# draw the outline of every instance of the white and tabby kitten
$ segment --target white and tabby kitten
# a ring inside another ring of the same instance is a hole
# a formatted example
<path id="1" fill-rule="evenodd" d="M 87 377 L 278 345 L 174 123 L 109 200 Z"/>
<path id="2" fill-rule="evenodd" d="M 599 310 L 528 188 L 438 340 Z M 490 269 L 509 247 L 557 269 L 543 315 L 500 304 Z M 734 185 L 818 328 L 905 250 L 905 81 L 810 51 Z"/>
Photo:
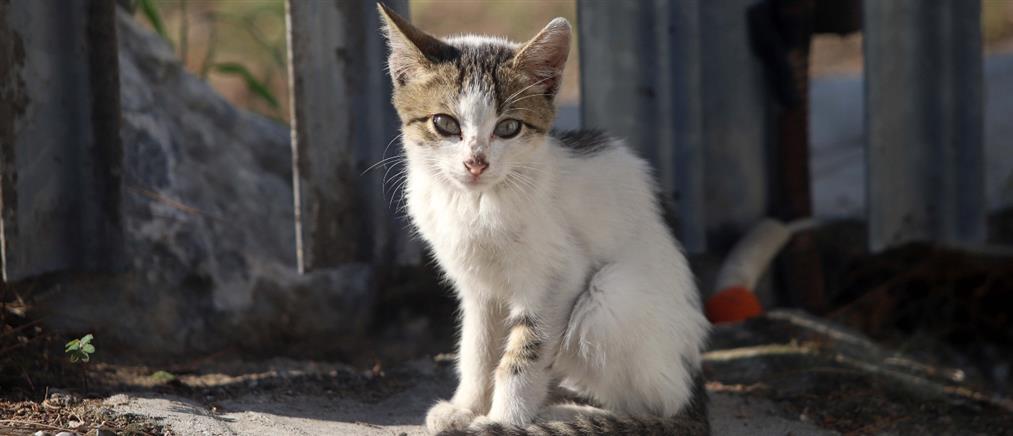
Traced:
<path id="1" fill-rule="evenodd" d="M 381 5 L 390 48 L 389 69 L 394 85 L 393 101 L 402 122 L 403 143 L 407 161 L 407 209 L 420 235 L 427 241 L 458 295 L 463 314 L 458 362 L 460 383 L 452 399 L 435 404 L 425 419 L 430 432 L 450 434 L 568 435 L 573 434 L 707 434 L 706 396 L 700 375 L 701 355 L 709 325 L 700 310 L 699 297 L 687 262 L 661 216 L 649 167 L 623 144 L 596 132 L 549 133 L 555 115 L 554 100 L 570 47 L 571 29 L 566 19 L 556 18 L 525 45 L 483 36 L 461 36 L 440 40 L 423 32 Z M 592 404 L 556 403 L 558 392 L 572 392 Z"/>

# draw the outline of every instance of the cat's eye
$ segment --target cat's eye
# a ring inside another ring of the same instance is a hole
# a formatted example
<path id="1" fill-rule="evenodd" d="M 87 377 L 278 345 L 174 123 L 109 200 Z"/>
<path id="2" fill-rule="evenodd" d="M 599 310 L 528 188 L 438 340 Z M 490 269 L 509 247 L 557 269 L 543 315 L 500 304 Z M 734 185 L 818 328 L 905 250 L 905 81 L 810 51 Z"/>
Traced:
<path id="1" fill-rule="evenodd" d="M 437 132 L 445 136 L 456 136 L 461 134 L 460 125 L 453 117 L 443 114 L 437 114 L 432 117 L 432 123 Z"/>
<path id="2" fill-rule="evenodd" d="M 495 127 L 494 134 L 498 137 L 505 139 L 513 138 L 521 131 L 521 122 L 515 119 L 506 119 L 499 122 Z"/>

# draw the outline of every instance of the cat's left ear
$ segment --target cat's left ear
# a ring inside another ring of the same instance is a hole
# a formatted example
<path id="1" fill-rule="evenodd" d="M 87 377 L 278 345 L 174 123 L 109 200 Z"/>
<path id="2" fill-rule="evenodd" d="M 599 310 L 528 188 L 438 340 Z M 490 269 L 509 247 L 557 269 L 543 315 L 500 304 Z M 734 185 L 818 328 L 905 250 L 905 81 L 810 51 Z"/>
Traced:
<path id="1" fill-rule="evenodd" d="M 568 21 L 562 17 L 554 19 L 539 32 L 535 37 L 520 48 L 514 58 L 514 67 L 527 73 L 538 85 L 544 93 L 554 95 L 558 91 L 561 81 L 562 75 L 569 53 L 572 30 Z"/>
<path id="2" fill-rule="evenodd" d="M 388 68 L 395 85 L 404 85 L 410 78 L 434 64 L 451 58 L 456 55 L 457 49 L 422 31 L 411 24 L 405 19 L 381 3 L 377 3 L 378 10 L 384 22 L 382 29 L 388 41 L 390 52 L 388 60 Z"/>

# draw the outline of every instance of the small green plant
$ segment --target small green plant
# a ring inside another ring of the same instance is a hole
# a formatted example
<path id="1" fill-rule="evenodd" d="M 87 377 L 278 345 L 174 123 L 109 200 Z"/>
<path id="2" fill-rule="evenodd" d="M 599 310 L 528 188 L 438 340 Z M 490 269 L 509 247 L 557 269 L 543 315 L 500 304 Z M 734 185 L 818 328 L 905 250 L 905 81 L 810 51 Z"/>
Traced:
<path id="1" fill-rule="evenodd" d="M 244 65 L 230 62 L 216 63 L 213 67 L 216 72 L 239 77 L 243 79 L 246 85 L 248 90 L 268 104 L 271 108 L 276 110 L 280 108 L 279 103 L 273 94 L 265 83 L 257 79 Z"/>
<path id="2" fill-rule="evenodd" d="M 167 383 L 171 382 L 176 379 L 175 375 L 167 371 L 162 370 L 158 370 L 149 376 L 155 381 L 159 383 Z"/>
<path id="3" fill-rule="evenodd" d="M 144 15 L 148 20 L 156 32 L 171 44 L 171 41 L 168 37 L 163 20 L 158 8 L 155 4 L 153 0 L 140 0 L 134 5 L 138 6 Z"/>
<path id="4" fill-rule="evenodd" d="M 93 336 L 92 334 L 88 334 L 80 338 L 69 341 L 66 345 L 65 352 L 72 363 L 82 362 L 86 362 L 90 361 L 91 355 L 96 351 L 95 347 L 91 343 Z"/>

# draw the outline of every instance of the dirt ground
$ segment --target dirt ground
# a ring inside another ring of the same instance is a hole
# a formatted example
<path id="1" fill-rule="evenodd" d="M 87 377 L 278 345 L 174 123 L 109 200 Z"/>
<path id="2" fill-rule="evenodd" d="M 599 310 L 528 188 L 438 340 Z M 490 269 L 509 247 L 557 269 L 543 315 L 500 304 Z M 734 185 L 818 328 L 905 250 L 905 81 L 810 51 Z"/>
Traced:
<path id="1" fill-rule="evenodd" d="M 1013 258 L 973 255 L 946 249 L 912 245 L 871 257 L 859 251 L 824 251 L 824 264 L 838 266 L 826 280 L 839 284 L 831 290 L 834 310 L 822 318 L 795 311 L 776 310 L 744 323 L 716 326 L 704 361 L 714 435 L 894 434 L 1013 435 L 1013 404 L 1009 371 L 1013 325 L 1006 313 L 1013 299 Z M 438 399 L 450 396 L 456 384 L 451 355 L 426 355 L 426 350 L 452 349 L 450 327 L 416 320 L 453 319 L 450 307 L 435 306 L 408 291 L 381 300 L 381 317 L 409 330 L 377 328 L 378 354 L 331 360 L 240 355 L 230 349 L 201 357 L 150 364 L 150 360 L 109 362 L 102 353 L 128 358 L 129 354 L 99 347 L 99 357 L 87 363 L 70 363 L 63 354 L 63 341 L 44 331 L 44 320 L 30 320 L 20 298 L 5 298 L 0 328 L 0 435 L 28 435 L 39 431 L 101 436 L 113 434 L 142 435 L 421 435 L 425 411 Z M 860 230 L 843 227 L 824 234 L 843 239 Z M 843 246 L 820 237 L 819 245 Z"/>
<path id="2" fill-rule="evenodd" d="M 0 434 L 31 434 L 38 430 L 98 435 L 99 427 L 120 434 L 157 435 L 256 435 L 264 434 L 425 435 L 421 425 L 426 409 L 439 398 L 449 397 L 456 383 L 450 355 L 399 363 L 389 368 L 378 364 L 363 370 L 340 364 L 286 359 L 247 361 L 221 357 L 175 365 L 175 373 L 144 366 L 92 364 L 84 374 L 87 384 L 60 391 L 50 389 L 44 401 L 0 401 Z M 742 324 L 717 328 L 705 363 L 713 431 L 716 435 L 909 434 L 1013 435 L 1013 401 L 963 381 L 960 372 L 909 360 L 901 353 L 880 347 L 858 333 L 797 312 L 774 311 L 766 316 Z"/>

